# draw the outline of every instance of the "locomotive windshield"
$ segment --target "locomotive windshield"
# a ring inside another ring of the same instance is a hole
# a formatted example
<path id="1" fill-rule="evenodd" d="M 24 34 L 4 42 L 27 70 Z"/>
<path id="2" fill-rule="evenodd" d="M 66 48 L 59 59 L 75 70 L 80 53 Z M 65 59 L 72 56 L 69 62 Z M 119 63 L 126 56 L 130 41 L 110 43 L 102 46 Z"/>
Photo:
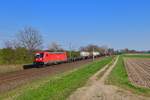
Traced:
<path id="1" fill-rule="evenodd" d="M 42 58 L 43 57 L 43 53 L 37 53 L 35 56 L 35 58 Z"/>

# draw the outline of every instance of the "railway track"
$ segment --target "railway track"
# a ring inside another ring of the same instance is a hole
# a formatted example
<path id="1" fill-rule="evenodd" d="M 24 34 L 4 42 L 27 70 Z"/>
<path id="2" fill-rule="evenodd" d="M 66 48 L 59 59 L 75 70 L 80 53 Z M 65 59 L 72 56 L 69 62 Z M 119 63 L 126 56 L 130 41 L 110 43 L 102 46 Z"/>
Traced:
<path id="1" fill-rule="evenodd" d="M 92 60 L 90 59 L 86 59 L 88 60 L 84 60 L 70 63 L 66 63 L 57 65 L 53 65 L 46 67 L 40 68 L 36 68 L 28 69 L 20 71 L 13 73 L 9 73 L 4 75 L 0 75 L 0 92 L 4 92 L 15 88 L 26 83 L 31 81 L 34 80 L 47 76 L 51 75 L 52 76 L 56 74 L 62 73 L 66 71 L 67 71 L 80 67 L 85 64 L 92 62 Z M 102 58 L 98 58 L 96 59 L 100 59 Z"/>

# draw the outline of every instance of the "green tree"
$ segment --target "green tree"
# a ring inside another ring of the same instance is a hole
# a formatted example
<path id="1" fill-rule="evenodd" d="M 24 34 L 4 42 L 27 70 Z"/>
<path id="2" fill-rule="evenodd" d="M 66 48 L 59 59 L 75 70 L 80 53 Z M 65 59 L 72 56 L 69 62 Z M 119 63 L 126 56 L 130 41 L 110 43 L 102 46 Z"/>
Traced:
<path id="1" fill-rule="evenodd" d="M 2 61 L 0 61 L 4 64 L 9 64 L 14 63 L 14 58 L 15 54 L 14 56 L 15 53 L 13 49 L 9 48 L 5 48 L 3 49 L 2 49 L 0 54 L 1 58 Z"/>

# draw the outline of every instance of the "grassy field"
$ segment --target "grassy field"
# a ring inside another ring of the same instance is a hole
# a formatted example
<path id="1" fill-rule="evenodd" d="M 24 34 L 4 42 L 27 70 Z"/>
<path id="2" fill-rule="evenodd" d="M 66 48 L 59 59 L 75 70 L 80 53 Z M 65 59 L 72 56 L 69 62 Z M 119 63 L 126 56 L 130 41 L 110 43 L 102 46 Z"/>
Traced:
<path id="1" fill-rule="evenodd" d="M 108 78 L 106 82 L 108 84 L 115 85 L 128 90 L 132 91 L 133 93 L 142 94 L 140 95 L 150 96 L 150 89 L 146 88 L 143 88 L 132 85 L 130 81 L 128 80 L 128 76 L 124 65 L 123 58 L 124 57 L 134 57 L 138 58 L 136 57 L 141 58 L 150 58 L 150 56 L 136 55 L 121 55 L 119 58 L 119 59 L 115 67 L 112 71 L 110 75 L 109 74 Z"/>
<path id="2" fill-rule="evenodd" d="M 123 57 L 124 57 L 137 58 L 150 58 L 150 55 L 148 54 L 138 54 L 140 55 L 136 54 L 138 55 L 123 55 Z"/>
<path id="3" fill-rule="evenodd" d="M 22 68 L 23 65 L 0 65 L 0 74 L 8 73 L 11 72 L 23 70 L 23 66 Z"/>
<path id="4" fill-rule="evenodd" d="M 96 61 L 81 68 L 70 72 L 68 73 L 62 74 L 54 77 L 42 79 L 43 80 L 36 81 L 21 88 L 14 90 L 11 92 L 0 95 L 0 99 L 5 99 L 5 98 L 9 99 L 22 100 L 64 100 L 74 91 L 78 88 L 84 85 L 89 78 L 90 77 L 95 73 L 102 68 L 107 64 L 111 62 L 113 57 L 106 57 L 99 61 Z"/>

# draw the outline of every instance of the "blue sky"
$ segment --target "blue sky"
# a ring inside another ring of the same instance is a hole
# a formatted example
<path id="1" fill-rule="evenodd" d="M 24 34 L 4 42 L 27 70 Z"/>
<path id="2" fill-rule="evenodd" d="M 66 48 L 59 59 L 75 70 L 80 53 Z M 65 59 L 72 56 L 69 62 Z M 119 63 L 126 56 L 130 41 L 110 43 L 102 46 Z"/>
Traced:
<path id="1" fill-rule="evenodd" d="M 3 47 L 3 41 L 15 38 L 16 33 L 21 29 L 26 26 L 31 26 L 39 30 L 43 37 L 45 49 L 50 42 L 55 41 L 59 42 L 63 46 L 67 48 L 71 41 L 73 48 L 77 48 L 89 44 L 106 45 L 113 48 L 118 49 L 126 48 L 140 50 L 146 50 L 150 49 L 150 5 L 150 0 L 0 0 L 0 47 Z"/>

